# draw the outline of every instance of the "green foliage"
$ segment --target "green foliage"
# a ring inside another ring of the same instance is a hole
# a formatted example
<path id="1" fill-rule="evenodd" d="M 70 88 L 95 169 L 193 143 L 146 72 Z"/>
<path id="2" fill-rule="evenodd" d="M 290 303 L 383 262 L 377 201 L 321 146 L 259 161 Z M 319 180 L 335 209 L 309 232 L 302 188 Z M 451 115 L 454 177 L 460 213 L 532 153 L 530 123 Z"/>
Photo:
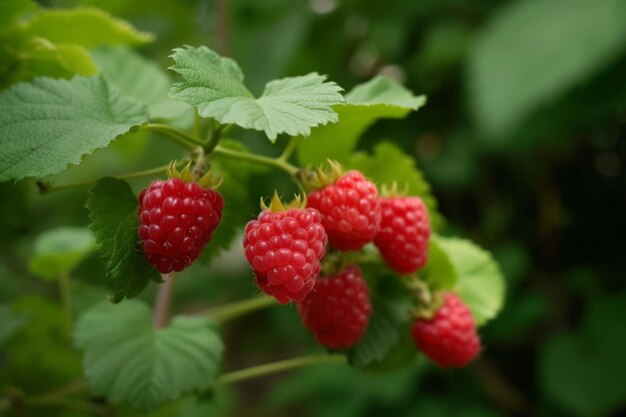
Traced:
<path id="1" fill-rule="evenodd" d="M 93 58 L 101 73 L 110 84 L 118 88 L 124 95 L 147 105 L 148 110 L 151 119 L 173 119 L 189 108 L 186 104 L 168 98 L 168 93 L 172 83 L 168 75 L 161 67 L 127 47 L 116 47 L 112 48 L 102 48 L 92 51 Z"/>
<path id="2" fill-rule="evenodd" d="M 34 244 L 34 252 L 33 256 L 30 260 L 29 267 L 30 272 L 42 278 L 49 279 L 56 279 L 61 275 L 67 275 L 79 265 L 85 257 L 91 253 L 95 248 L 94 239 L 92 233 L 87 229 L 75 227 L 60 227 L 45 232 L 38 236 Z"/>
<path id="3" fill-rule="evenodd" d="M 278 134 L 286 133 L 292 136 L 299 135 L 309 135 L 312 127 L 338 121 L 332 106 L 343 101 L 340 87 L 334 83 L 326 81 L 326 77 L 313 73 L 304 76 L 287 78 L 268 82 L 263 93 L 259 98 L 254 98 L 243 83 L 244 76 L 238 65 L 231 59 L 222 57 L 205 47 L 194 48 L 187 47 L 175 49 L 172 57 L 175 63 L 170 69 L 182 75 L 185 81 L 174 84 L 169 96 L 197 106 L 201 117 L 212 117 L 224 124 L 235 124 L 245 128 L 264 131 L 270 140 L 274 141 Z"/>
<path id="4" fill-rule="evenodd" d="M 113 303 L 117 303 L 128 297 L 134 297 L 142 291 L 150 280 L 159 281 L 159 276 L 155 271 L 145 260 L 137 247 L 137 230 L 139 223 L 137 212 L 137 201 L 128 184 L 124 181 L 111 178 L 104 178 L 96 183 L 90 190 L 90 196 L 86 203 L 91 221 L 90 229 L 94 234 L 96 241 L 100 246 L 100 254 L 105 262 L 105 273 L 113 292 L 110 299 Z"/>
<path id="5" fill-rule="evenodd" d="M 390 142 L 386 141 L 375 146 L 373 154 L 359 152 L 353 153 L 345 164 L 346 168 L 357 169 L 364 173 L 366 177 L 373 180 L 380 186 L 384 185 L 391 186 L 395 181 L 401 190 L 406 187 L 407 194 L 421 197 L 428 209 L 432 227 L 435 231 L 441 228 L 444 220 L 437 210 L 437 203 L 431 192 L 431 188 L 424 178 L 422 173 L 416 168 L 414 160 L 401 151 L 398 147 Z"/>
<path id="6" fill-rule="evenodd" d="M 0 33 L 10 30 L 12 25 L 16 22 L 17 19 L 26 13 L 36 9 L 36 4 L 31 0 L 6 0 L 1 2 L 0 3 Z"/>
<path id="7" fill-rule="evenodd" d="M 13 81 L 21 81 L 30 80 L 36 77 L 43 75 L 54 78 L 70 78 L 74 75 L 92 76 L 96 74 L 97 70 L 87 49 L 79 45 L 69 44 L 62 44 L 56 45 L 42 38 L 34 38 L 22 46 L 19 65 L 12 77 Z"/>
<path id="8" fill-rule="evenodd" d="M 357 86 L 345 96 L 346 103 L 337 105 L 333 108 L 338 114 L 339 120 L 337 124 L 322 126 L 313 129 L 309 138 L 301 141 L 297 153 L 299 162 L 304 165 L 316 166 L 326 162 L 330 154 L 334 160 L 341 162 L 347 161 L 354 150 L 360 137 L 366 129 L 380 119 L 386 118 L 399 119 L 404 117 L 412 111 L 416 111 L 425 104 L 426 100 L 425 96 L 417 96 L 394 81 L 384 76 L 378 76 L 367 82 Z"/>
<path id="9" fill-rule="evenodd" d="M 30 176 L 41 177 L 61 172 L 70 164 L 79 164 L 84 155 L 106 146 L 113 140 L 146 120 L 147 116 L 144 106 L 120 95 L 117 90 L 109 86 L 102 77 L 87 78 L 77 76 L 71 80 L 36 79 L 31 83 L 23 83 L 14 86 L 0 95 L 0 181 L 15 180 Z"/>
<path id="10" fill-rule="evenodd" d="M 475 117 L 481 127 L 496 140 L 503 141 L 536 108 L 560 97 L 575 84 L 583 81 L 614 58 L 626 45 L 626 26 L 624 20 L 626 5 L 622 0 L 598 0 L 593 3 L 593 8 L 586 0 L 550 0 L 514 2 L 501 9 L 485 28 L 473 48 L 468 67 L 468 80 Z"/>
<path id="11" fill-rule="evenodd" d="M 626 369 L 626 362 L 622 359 L 626 348 L 626 330 L 623 325 L 623 315 L 626 310 L 626 297 L 622 294 L 597 299 L 592 302 L 580 332 L 565 331 L 551 337 L 541 351 L 540 381 L 548 397 L 574 415 L 581 416 L 595 416 L 610 415 L 626 402 L 626 388 L 622 382 Z"/>
<path id="12" fill-rule="evenodd" d="M 25 23 L 21 30 L 21 35 L 28 38 L 43 38 L 57 44 L 78 44 L 87 48 L 91 48 L 103 45 L 136 45 L 152 41 L 154 37 L 150 34 L 136 31 L 130 24 L 114 17 L 100 9 L 94 8 L 77 8 L 68 10 L 44 10 Z"/>
<path id="13" fill-rule="evenodd" d="M 135 407 L 145 410 L 151 409 L 164 402 L 178 399 L 182 394 L 209 389 L 213 384 L 220 364 L 223 348 L 222 342 L 212 327 L 210 320 L 205 317 L 175 316 L 169 326 L 159 329 L 153 327 L 151 309 L 143 302 L 132 300 L 116 306 L 107 303 L 97 304 L 82 316 L 76 327 L 75 338 L 77 345 L 84 350 L 85 373 L 93 390 L 115 403 L 127 401 Z"/>
<path id="14" fill-rule="evenodd" d="M 27 320 L 25 316 L 16 314 L 10 306 L 4 305 L 0 305 L 0 349 L 3 349 L 5 344 L 15 332 L 23 326 Z"/>
<path id="15" fill-rule="evenodd" d="M 405 340 L 404 334 L 409 335 L 408 310 L 409 305 L 406 300 L 390 299 L 376 301 L 373 307 L 373 312 L 365 333 L 356 346 L 349 351 L 348 355 L 349 363 L 355 367 L 378 370 L 394 369 L 401 365 L 406 365 L 416 354 L 414 346 L 410 346 L 412 355 L 405 355 L 403 349 Z"/>
<path id="16" fill-rule="evenodd" d="M 480 326 L 496 316 L 504 304 L 505 288 L 505 282 L 497 264 L 493 259 L 491 254 L 470 241 L 464 239 L 443 237 L 439 236 L 436 240 L 438 247 L 446 253 L 457 275 L 455 290 L 465 303 L 469 305 L 476 323 Z"/>

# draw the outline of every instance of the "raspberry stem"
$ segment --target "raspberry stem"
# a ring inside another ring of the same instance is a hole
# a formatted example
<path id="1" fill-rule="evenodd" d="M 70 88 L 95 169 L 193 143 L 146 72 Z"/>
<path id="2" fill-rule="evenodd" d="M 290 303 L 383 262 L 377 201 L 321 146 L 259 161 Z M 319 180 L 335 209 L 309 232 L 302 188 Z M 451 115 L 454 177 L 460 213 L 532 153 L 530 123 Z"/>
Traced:
<path id="1" fill-rule="evenodd" d="M 218 145 L 213 152 L 214 154 L 237 160 L 246 161 L 276 168 L 281 170 L 295 178 L 299 168 L 283 160 L 254 154 L 241 152 L 222 147 Z"/>
<path id="2" fill-rule="evenodd" d="M 212 309 L 207 313 L 213 320 L 219 324 L 223 323 L 249 313 L 271 306 L 278 305 L 277 301 L 273 297 L 261 296 L 226 304 Z"/>
<path id="3" fill-rule="evenodd" d="M 158 288 L 155 303 L 153 319 L 154 326 L 157 328 L 165 327 L 168 323 L 169 319 L 169 313 L 172 295 L 173 294 L 174 276 L 173 272 L 168 274 L 161 274 L 163 281 Z"/>
<path id="4" fill-rule="evenodd" d="M 198 147 L 204 147 L 206 144 L 199 139 L 177 129 L 173 127 L 166 125 L 153 123 L 149 123 L 141 127 L 144 129 L 151 131 L 160 133 L 166 136 L 170 139 L 187 148 L 190 150 L 194 150 Z"/>
<path id="5" fill-rule="evenodd" d="M 214 386 L 219 387 L 271 374 L 305 367 L 318 364 L 341 363 L 346 361 L 345 355 L 335 354 L 318 354 L 288 359 L 257 366 L 250 367 L 240 370 L 227 373 L 220 376 Z"/>

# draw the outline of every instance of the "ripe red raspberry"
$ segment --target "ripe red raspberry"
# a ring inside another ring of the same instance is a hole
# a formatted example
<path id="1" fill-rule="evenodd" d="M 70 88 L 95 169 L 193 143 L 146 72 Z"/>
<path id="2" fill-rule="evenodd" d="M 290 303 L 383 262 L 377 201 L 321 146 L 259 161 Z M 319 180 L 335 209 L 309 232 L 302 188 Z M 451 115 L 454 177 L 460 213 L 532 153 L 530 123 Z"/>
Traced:
<path id="1" fill-rule="evenodd" d="M 321 224 L 321 215 L 316 209 L 291 208 L 275 212 L 270 209 L 263 210 L 259 215 L 257 220 L 250 221 L 246 226 L 243 243 L 247 260 L 251 265 L 256 277 L 256 282 L 260 289 L 266 293 L 273 296 L 281 303 L 302 300 L 314 287 L 316 278 L 321 268 L 320 261 L 324 256 L 327 239 L 326 234 Z"/>
<path id="2" fill-rule="evenodd" d="M 417 197 L 392 197 L 379 199 L 382 210 L 382 217 L 379 231 L 374 241 L 381 254 L 391 269 L 400 274 L 411 274 L 423 267 L 427 263 L 428 249 L 428 242 L 431 232 L 427 209 L 421 199 Z"/>
<path id="3" fill-rule="evenodd" d="M 447 293 L 444 297 L 444 303 L 437 311 L 432 319 L 419 319 L 414 322 L 412 329 L 412 335 L 417 347 L 433 361 L 442 367 L 463 367 L 479 355 L 481 347 L 474 320 L 469 309 L 457 295 L 452 293 Z"/>
<path id="4" fill-rule="evenodd" d="M 209 188 L 203 188 L 194 182 L 185 182 L 178 178 L 171 178 L 165 181 L 157 180 L 151 183 L 149 187 L 141 191 L 138 198 L 140 223 L 138 234 L 141 240 L 145 258 L 148 262 L 156 267 L 160 273 L 164 274 L 173 271 L 180 271 L 189 266 L 201 253 L 205 246 L 209 241 L 220 220 L 223 206 L 223 199 L 218 192 Z"/>
<path id="5" fill-rule="evenodd" d="M 334 184 L 328 185 L 317 191 L 311 192 L 308 196 L 308 206 L 319 210 L 323 217 L 322 223 L 328 235 L 329 243 L 336 249 L 345 251 L 350 250 L 360 250 L 363 246 L 372 241 L 378 231 L 381 217 L 380 206 L 377 198 L 378 192 L 375 184 L 369 181 L 359 171 L 351 171 L 340 177 Z"/>
<path id="6" fill-rule="evenodd" d="M 329 348 L 340 349 L 348 348 L 356 344 L 363 334 L 367 326 L 372 309 L 369 298 L 369 290 L 362 276 L 360 269 L 356 266 L 350 266 L 338 274 L 327 277 L 319 277 L 313 290 L 299 305 L 299 312 L 304 325 L 313 333 L 319 343 Z"/>

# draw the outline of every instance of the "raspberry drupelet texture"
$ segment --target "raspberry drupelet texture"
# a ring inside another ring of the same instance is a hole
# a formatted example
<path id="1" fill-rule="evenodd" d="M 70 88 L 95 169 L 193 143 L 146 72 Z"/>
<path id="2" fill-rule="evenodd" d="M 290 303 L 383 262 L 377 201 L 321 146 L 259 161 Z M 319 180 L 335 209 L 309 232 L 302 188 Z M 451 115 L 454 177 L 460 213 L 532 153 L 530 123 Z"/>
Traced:
<path id="1" fill-rule="evenodd" d="M 328 235 L 329 243 L 335 248 L 342 251 L 353 250 L 359 250 L 365 245 L 373 240 L 378 231 L 381 217 L 380 207 L 377 196 L 378 192 L 375 184 L 369 181 L 359 171 L 350 171 L 338 179 L 334 184 L 328 185 L 317 191 L 311 192 L 308 196 L 308 206 L 319 210 L 322 215 L 322 223 Z"/>
<path id="2" fill-rule="evenodd" d="M 369 290 L 358 267 L 350 266 L 338 274 L 327 277 L 319 277 L 313 290 L 299 305 L 299 313 L 304 324 L 315 336 L 318 342 L 327 347 L 337 349 L 344 349 L 354 346 L 362 336 L 368 324 L 372 309 L 369 297 Z"/>
<path id="3" fill-rule="evenodd" d="M 273 296 L 281 303 L 286 303 L 290 301 L 301 301 L 313 288 L 321 268 L 320 261 L 324 257 L 327 240 L 326 234 L 321 224 L 321 215 L 316 209 L 291 208 L 283 211 L 274 212 L 268 209 L 262 211 L 256 220 L 251 221 L 247 224 L 243 241 L 246 257 L 255 274 L 256 282 L 260 289 L 269 295 Z"/>
<path id="4" fill-rule="evenodd" d="M 422 200 L 417 197 L 393 197 L 379 199 L 382 211 L 382 217 L 379 231 L 374 241 L 384 259 L 391 269 L 400 274 L 412 274 L 426 265 L 428 254 L 428 243 L 431 233 L 431 229 L 427 209 Z"/>
<path id="5" fill-rule="evenodd" d="M 457 295 L 452 293 L 447 293 L 444 297 L 444 303 L 437 311 L 431 320 L 419 319 L 414 322 L 412 329 L 412 335 L 418 349 L 441 367 L 463 367 L 478 356 L 481 350 L 480 341 L 473 318 L 469 309 Z"/>
<path id="6" fill-rule="evenodd" d="M 138 198 L 140 223 L 138 233 L 144 252 L 145 259 L 157 268 L 159 272 L 163 274 L 175 271 L 181 271 L 195 261 L 211 238 L 221 219 L 223 204 L 223 199 L 218 192 L 209 188 L 203 188 L 194 182 L 185 182 L 178 178 L 171 178 L 165 181 L 156 180 L 140 193 Z"/>

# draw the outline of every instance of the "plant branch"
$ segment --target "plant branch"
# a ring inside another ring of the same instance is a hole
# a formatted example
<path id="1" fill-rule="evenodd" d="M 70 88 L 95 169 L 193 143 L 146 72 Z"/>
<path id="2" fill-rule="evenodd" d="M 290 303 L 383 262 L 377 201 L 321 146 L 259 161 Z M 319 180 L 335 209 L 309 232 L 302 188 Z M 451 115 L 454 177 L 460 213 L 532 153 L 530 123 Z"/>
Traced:
<path id="1" fill-rule="evenodd" d="M 214 154 L 237 160 L 250 162 L 280 169 L 294 178 L 299 170 L 299 168 L 285 161 L 279 159 L 237 151 L 218 146 L 213 151 Z"/>
<path id="2" fill-rule="evenodd" d="M 264 308 L 273 306 L 278 304 L 273 297 L 263 296 L 259 296 L 253 298 L 226 304 L 222 306 L 209 310 L 207 314 L 215 321 L 220 324 L 238 317 Z"/>
<path id="3" fill-rule="evenodd" d="M 174 277 L 174 273 L 170 273 L 168 274 L 161 274 L 163 281 L 158 288 L 155 301 L 153 321 L 155 327 L 160 328 L 164 327 L 168 324 L 169 320 L 170 306 L 173 293 Z"/>
<path id="4" fill-rule="evenodd" d="M 58 185 L 43 181 L 37 181 L 37 185 L 39 189 L 40 194 L 44 195 L 53 192 L 64 191 L 93 185 L 98 180 L 95 179 L 81 182 Z M 159 174 L 166 172 L 169 164 L 167 165 L 140 171 L 114 176 L 112 178 L 121 179 L 130 179 Z M 185 161 L 181 161 L 178 165 L 183 165 Z"/>
<path id="5" fill-rule="evenodd" d="M 199 139 L 175 128 L 171 126 L 162 124 L 148 123 L 142 127 L 143 129 L 155 132 L 160 133 L 177 143 L 185 147 L 190 150 L 194 150 L 198 147 L 202 147 L 206 144 Z"/>
<path id="6" fill-rule="evenodd" d="M 272 374 L 319 364 L 336 363 L 342 363 L 346 361 L 345 355 L 336 354 L 319 354 L 288 359 L 257 366 L 247 368 L 240 370 L 227 373 L 219 377 L 214 386 L 217 388 L 255 378 Z"/>

